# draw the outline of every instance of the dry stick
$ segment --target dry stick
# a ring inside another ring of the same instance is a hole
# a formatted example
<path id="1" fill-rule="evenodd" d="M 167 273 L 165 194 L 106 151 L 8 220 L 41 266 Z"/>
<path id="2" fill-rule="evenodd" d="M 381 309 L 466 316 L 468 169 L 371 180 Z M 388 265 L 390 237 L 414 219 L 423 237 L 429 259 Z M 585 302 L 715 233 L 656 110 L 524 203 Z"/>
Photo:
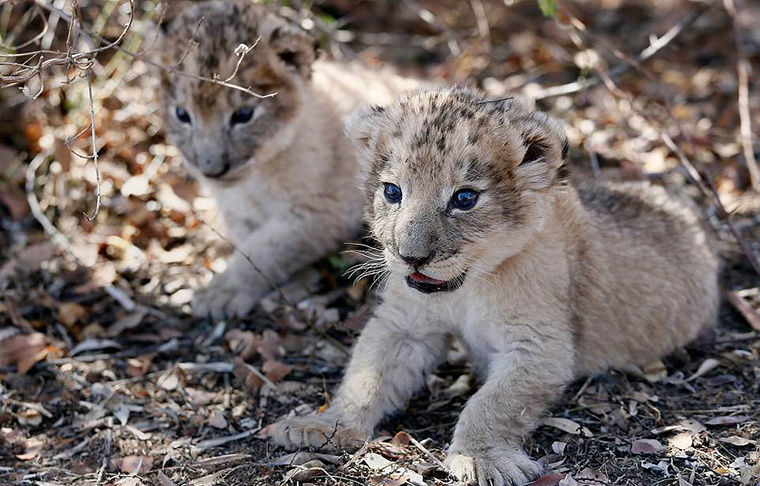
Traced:
<path id="1" fill-rule="evenodd" d="M 707 3 L 694 10 L 649 46 L 640 52 L 636 59 L 637 64 L 644 62 L 653 56 L 670 43 L 707 10 L 711 7 L 711 4 Z M 602 78 L 597 75 L 589 78 L 562 85 L 551 87 L 543 90 L 532 97 L 536 101 L 559 96 L 577 93 L 600 83 Z M 608 71 L 608 76 L 612 78 L 616 77 L 626 72 L 632 67 L 631 63 L 624 63 L 614 67 Z"/>
<path id="2" fill-rule="evenodd" d="M 751 118 L 749 108 L 749 94 L 748 90 L 749 78 L 749 65 L 742 41 L 741 8 L 741 0 L 737 3 L 733 0 L 724 0 L 725 7 L 732 18 L 737 59 L 738 104 L 740 123 L 740 137 L 746 162 L 750 177 L 752 188 L 760 193 L 760 168 L 755 157 L 752 139 Z"/>
<path id="3" fill-rule="evenodd" d="M 97 217 L 101 206 L 101 175 L 98 162 L 98 153 L 96 139 L 94 102 L 92 88 L 92 80 L 91 72 L 84 73 L 87 77 L 88 93 L 90 108 L 90 117 L 92 160 L 94 165 L 96 178 L 96 208 L 91 216 L 84 213 L 85 217 L 91 222 Z"/>

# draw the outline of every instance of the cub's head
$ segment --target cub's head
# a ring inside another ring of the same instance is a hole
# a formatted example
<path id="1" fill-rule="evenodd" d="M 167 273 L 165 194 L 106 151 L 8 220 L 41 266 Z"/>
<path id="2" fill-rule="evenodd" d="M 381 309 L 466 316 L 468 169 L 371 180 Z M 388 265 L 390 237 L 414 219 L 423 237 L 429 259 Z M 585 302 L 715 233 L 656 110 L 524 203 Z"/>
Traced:
<path id="1" fill-rule="evenodd" d="M 372 107 L 357 111 L 349 121 L 347 132 L 360 150 L 367 203 L 367 216 L 374 234 L 384 246 L 384 258 L 391 275 L 404 279 L 409 287 L 425 293 L 456 290 L 467 280 L 482 279 L 507 258 L 521 251 L 542 227 L 552 199 L 549 195 L 563 184 L 558 174 L 567 150 L 567 139 L 559 124 L 540 112 L 532 112 L 518 100 L 489 101 L 477 92 L 463 89 L 443 89 L 407 94 L 390 107 Z"/>
<path id="2" fill-rule="evenodd" d="M 269 158 L 289 145 L 294 136 L 293 121 L 299 116 L 304 84 L 308 83 L 315 54 L 315 43 L 312 38 L 284 19 L 250 0 L 183 2 L 176 15 L 169 15 L 161 27 L 160 63 L 190 75 L 184 76 L 165 69 L 161 70 L 161 85 L 166 129 L 170 139 L 181 151 L 192 170 L 206 177 L 230 181 L 240 176 L 251 163 Z M 213 78 L 243 87 L 259 94 L 278 93 L 273 97 L 258 98 L 241 91 L 202 80 L 197 77 Z"/>

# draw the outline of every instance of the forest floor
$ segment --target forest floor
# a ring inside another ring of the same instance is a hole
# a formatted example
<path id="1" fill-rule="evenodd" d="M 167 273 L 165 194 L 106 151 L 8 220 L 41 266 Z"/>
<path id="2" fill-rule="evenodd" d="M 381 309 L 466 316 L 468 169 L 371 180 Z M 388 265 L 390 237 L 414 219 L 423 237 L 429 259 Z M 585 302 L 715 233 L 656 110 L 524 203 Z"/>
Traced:
<path id="1" fill-rule="evenodd" d="M 99 57 L 93 86 L 103 203 L 93 222 L 95 179 L 92 163 L 75 155 L 89 152 L 88 84 L 81 79 L 62 85 L 62 73 L 50 73 L 41 97 L 27 101 L 15 87 L 0 89 L 0 485 L 258 485 L 291 484 L 348 485 L 455 484 L 439 466 L 459 412 L 476 385 L 466 364 L 455 354 L 429 378 L 426 389 L 402 412 L 382 423 L 380 434 L 357 453 L 333 454 L 318 450 L 287 452 L 256 436 L 261 428 L 293 412 L 304 414 L 324 407 L 339 381 L 350 347 L 373 309 L 372 281 L 353 282 L 343 275 L 357 260 L 343 249 L 317 263 L 282 289 L 295 311 L 274 292 L 248 317 L 220 322 L 196 318 L 189 312 L 193 289 L 206 284 L 232 250 L 213 226 L 213 205 L 184 171 L 177 151 L 164 142 L 155 98 L 156 79 L 141 61 L 108 50 Z M 760 485 L 760 281 L 715 202 L 689 179 L 684 163 L 691 163 L 713 184 L 748 252 L 760 255 L 760 194 L 752 190 L 741 140 L 736 59 L 760 66 L 760 6 L 748 1 L 738 20 L 744 53 L 737 59 L 734 24 L 722 1 L 706 7 L 697 1 L 562 1 L 558 18 L 543 17 L 535 2 L 469 1 L 360 2 L 329 0 L 282 12 L 307 21 L 330 57 L 358 58 L 371 65 L 391 65 L 406 74 L 480 87 L 495 97 L 512 91 L 531 98 L 563 122 L 571 141 L 570 168 L 576 177 L 610 180 L 649 180 L 686 193 L 698 203 L 719 239 L 725 262 L 723 279 L 726 295 L 716 330 L 639 371 L 613 371 L 572 384 L 524 447 L 548 466 L 536 486 L 609 485 Z M 756 140 L 760 131 L 760 85 L 757 71 L 749 83 L 749 120 Z M 681 24 L 677 36 L 645 62 L 631 62 L 654 41 Z M 551 89 L 580 79 L 593 80 L 586 88 L 558 96 Z M 126 41 L 151 38 L 149 22 L 136 22 Z M 0 29 L 19 6 L 0 2 Z M 110 39 L 118 35 L 118 21 L 109 19 L 100 30 Z M 149 19 L 153 3 L 138 2 L 139 19 Z M 84 18 L 96 18 L 95 4 L 81 1 Z M 58 236 L 47 234 L 39 221 L 50 221 Z"/>

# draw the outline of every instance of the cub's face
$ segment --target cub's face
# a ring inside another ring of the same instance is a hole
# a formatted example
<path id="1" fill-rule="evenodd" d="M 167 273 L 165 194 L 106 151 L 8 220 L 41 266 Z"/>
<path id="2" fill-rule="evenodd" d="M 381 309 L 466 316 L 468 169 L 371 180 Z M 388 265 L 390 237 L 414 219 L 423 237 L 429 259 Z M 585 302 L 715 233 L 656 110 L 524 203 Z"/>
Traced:
<path id="1" fill-rule="evenodd" d="M 163 24 L 160 57 L 162 63 L 190 75 L 184 76 L 164 70 L 160 72 L 165 124 L 170 141 L 180 149 L 192 171 L 208 178 L 232 181 L 246 172 L 246 168 L 260 160 L 271 157 L 288 145 L 294 135 L 291 125 L 298 114 L 301 101 L 301 88 L 308 80 L 315 53 L 313 40 L 283 19 L 270 12 L 263 6 L 247 1 L 209 1 L 193 4 Z M 214 78 L 240 86 L 262 95 L 276 93 L 273 97 L 258 98 L 242 91 L 210 83 L 191 76 Z M 255 44 L 258 38 L 258 44 L 239 59 L 243 52 Z"/>
<path id="2" fill-rule="evenodd" d="M 488 274 L 506 258 L 520 251 L 541 228 L 549 204 L 546 192 L 560 184 L 557 173 L 566 152 L 566 138 L 561 128 L 544 114 L 530 111 L 516 99 L 488 103 L 479 93 L 466 90 L 437 90 L 406 95 L 389 108 L 374 107 L 355 113 L 349 123 L 348 132 L 361 152 L 368 203 L 367 215 L 374 234 L 384 246 L 385 263 L 392 274 L 403 278 L 409 287 L 423 293 L 454 291 L 470 279 L 488 279 Z"/>

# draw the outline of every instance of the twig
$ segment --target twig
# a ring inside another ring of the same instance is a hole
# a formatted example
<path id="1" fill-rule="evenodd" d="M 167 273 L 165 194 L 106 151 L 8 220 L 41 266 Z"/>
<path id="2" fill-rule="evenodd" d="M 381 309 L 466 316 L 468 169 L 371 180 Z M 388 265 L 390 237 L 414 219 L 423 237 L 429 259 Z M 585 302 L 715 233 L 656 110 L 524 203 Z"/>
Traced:
<path id="1" fill-rule="evenodd" d="M 261 39 L 260 35 L 250 47 L 244 44 L 239 44 L 234 53 L 238 56 L 238 60 L 234 69 L 232 73 L 224 82 L 229 82 L 235 77 L 244 58 L 246 54 L 252 50 L 257 46 Z"/>
<path id="2" fill-rule="evenodd" d="M 91 216 L 85 212 L 84 214 L 90 223 L 96 218 L 99 212 L 101 204 L 101 175 L 98 162 L 98 153 L 96 139 L 94 102 L 93 98 L 91 72 L 86 73 L 87 79 L 88 93 L 90 108 L 90 117 L 92 160 L 94 165 L 96 177 L 96 204 L 94 212 Z"/>
<path id="3" fill-rule="evenodd" d="M 207 449 L 219 446 L 231 442 L 239 440 L 244 439 L 253 435 L 261 429 L 259 428 L 249 430 L 234 435 L 200 441 L 192 446 L 199 449 Z"/>
<path id="4" fill-rule="evenodd" d="M 635 62 L 642 63 L 649 59 L 661 50 L 676 38 L 700 16 L 712 6 L 710 3 L 705 3 L 691 12 L 662 36 L 652 43 L 645 49 L 640 52 Z M 602 78 L 598 75 L 562 85 L 547 88 L 530 97 L 536 101 L 559 96 L 577 93 L 600 83 Z M 631 63 L 624 63 L 611 68 L 607 74 L 610 78 L 614 78 L 626 72 L 632 67 Z M 575 27 L 581 30 L 585 29 L 584 25 L 578 21 Z"/>
<path id="5" fill-rule="evenodd" d="M 741 8 L 743 2 L 732 0 L 724 0 L 725 7 L 732 19 L 737 58 L 736 64 L 738 91 L 738 104 L 740 123 L 740 139 L 750 177 L 752 189 L 760 193 L 760 168 L 755 157 L 752 138 L 751 119 L 749 107 L 749 94 L 748 90 L 750 66 L 742 42 Z"/>

